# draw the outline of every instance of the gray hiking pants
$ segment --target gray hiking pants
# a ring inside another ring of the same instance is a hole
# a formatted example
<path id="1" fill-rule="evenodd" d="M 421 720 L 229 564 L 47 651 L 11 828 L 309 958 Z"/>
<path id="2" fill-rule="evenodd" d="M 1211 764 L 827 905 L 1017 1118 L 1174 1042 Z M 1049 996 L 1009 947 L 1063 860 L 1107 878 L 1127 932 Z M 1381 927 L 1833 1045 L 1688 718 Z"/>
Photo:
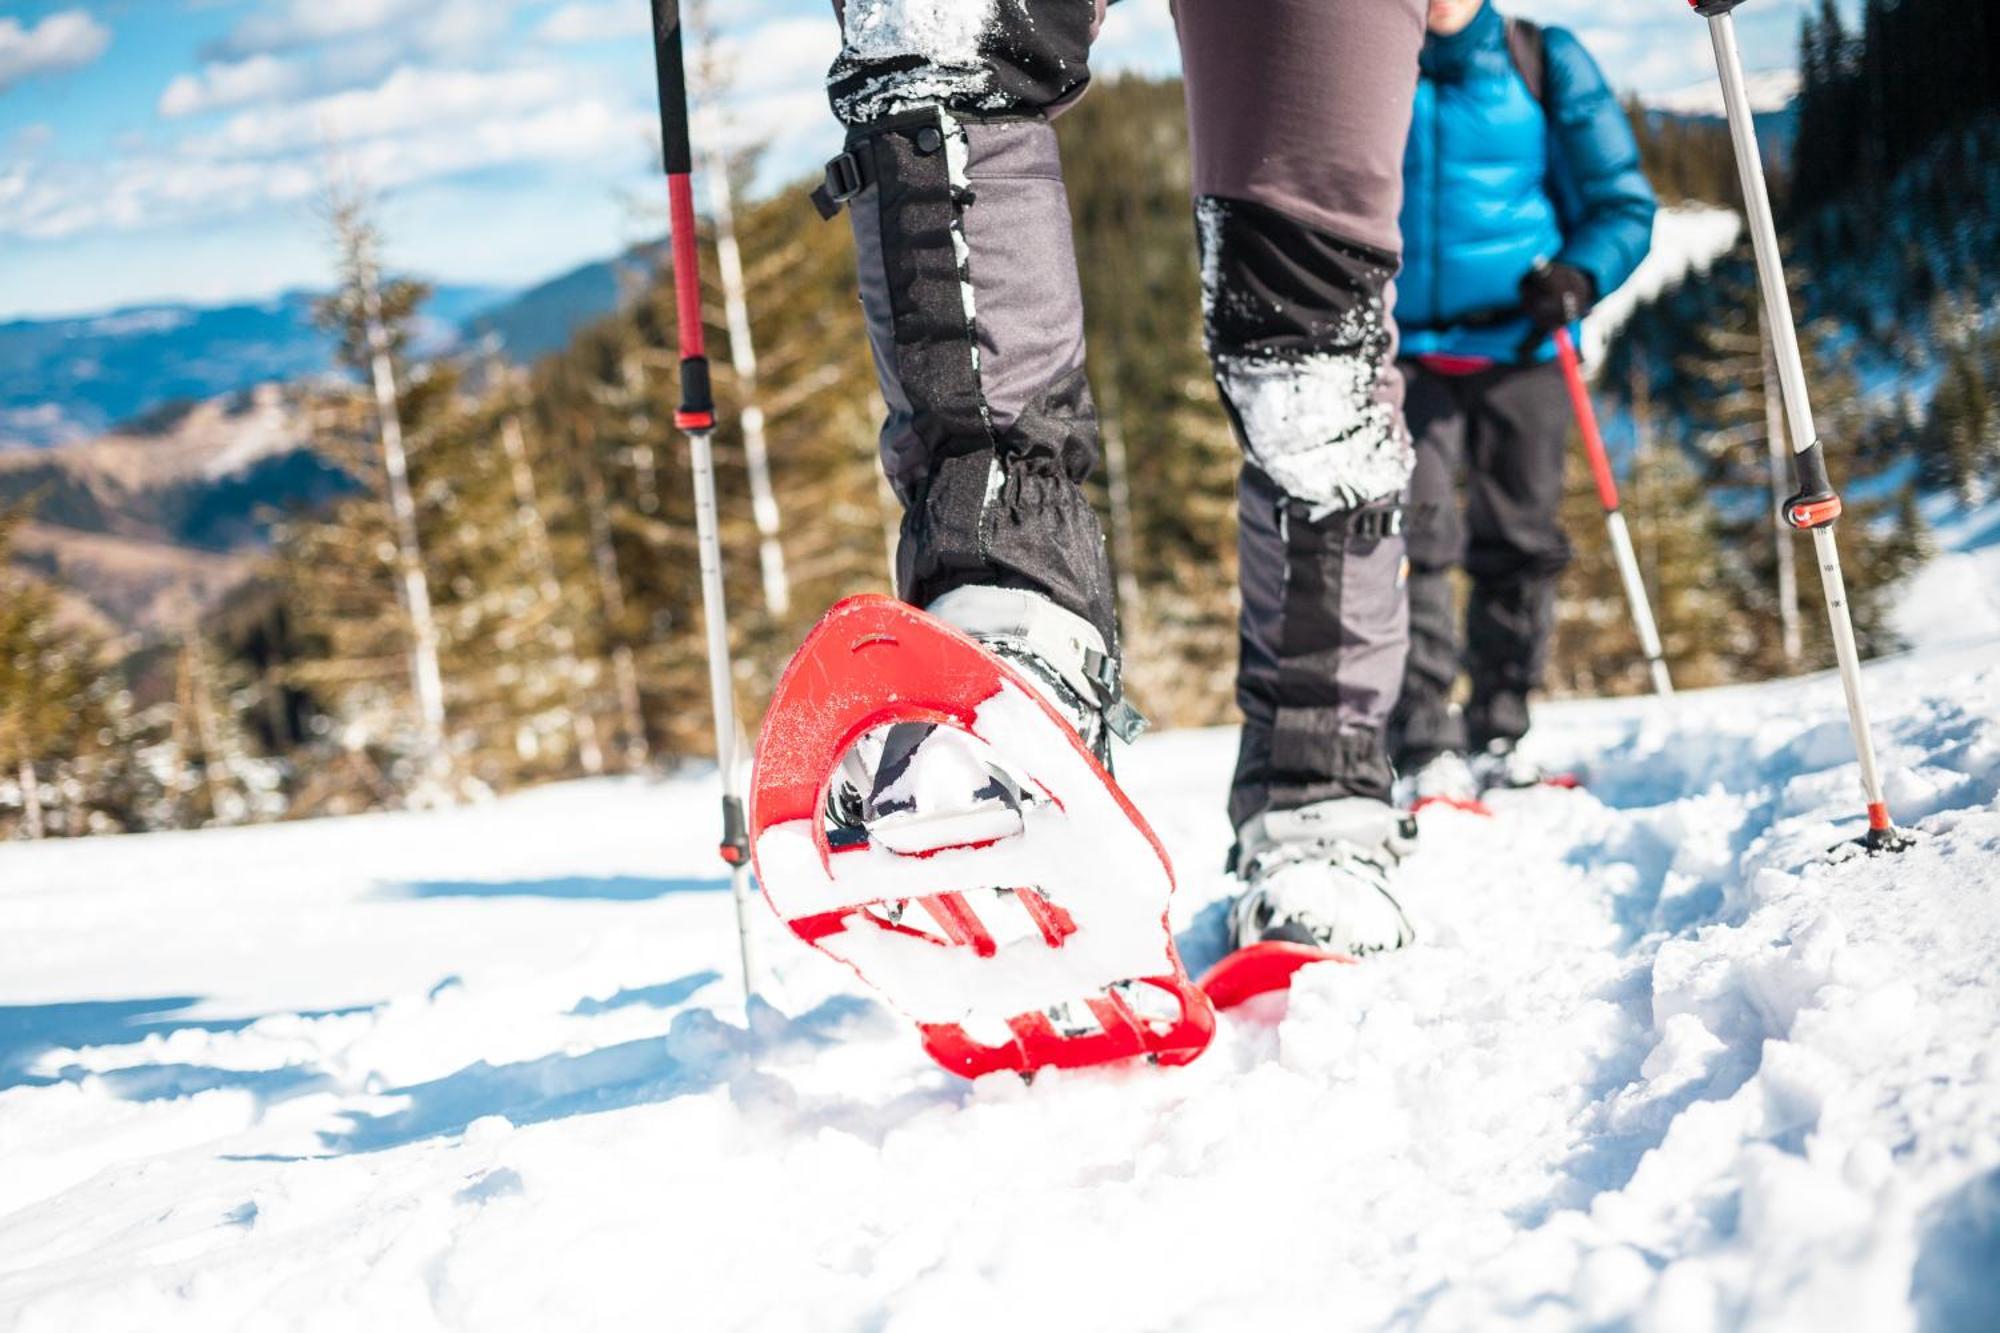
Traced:
<path id="1" fill-rule="evenodd" d="M 1230 806 L 1238 827 L 1260 813 L 1348 795 L 1387 799 L 1391 776 L 1383 735 L 1403 672 L 1407 638 L 1400 500 L 1411 467 L 1391 313 L 1400 246 L 1401 167 L 1424 27 L 1424 0 L 1176 0 L 1190 123 L 1207 343 L 1225 406 L 1246 456 L 1240 482 L 1241 646 L 1238 699 L 1246 720 Z M 881 439 L 885 470 L 906 508 L 898 566 L 902 595 L 921 605 L 968 583 L 1027 588 L 1088 619 L 1115 645 L 1113 590 L 1099 524 L 1080 488 L 1097 461 L 1097 420 L 1084 373 L 1082 303 L 1051 115 L 1082 94 L 1103 0 L 845 0 L 843 49 L 828 78 L 831 104 L 850 134 L 828 182 L 852 208 L 863 302 L 888 416 Z"/>
<path id="2" fill-rule="evenodd" d="M 1493 741 L 1517 742 L 1529 728 L 1528 696 L 1542 684 L 1553 627 L 1557 578 L 1572 556 L 1560 519 L 1571 408 L 1560 368 L 1553 362 L 1529 366 L 1498 365 L 1469 374 L 1443 374 L 1414 363 L 1406 367 L 1409 421 L 1419 456 L 1407 503 L 1410 559 L 1411 646 L 1405 681 L 1391 728 L 1397 763 L 1408 771 L 1445 751 L 1483 750 Z M 1462 652 L 1449 575 L 1461 567 L 1471 579 Z M 1471 677 L 1471 698 L 1461 715 L 1450 698 L 1462 669 Z"/>

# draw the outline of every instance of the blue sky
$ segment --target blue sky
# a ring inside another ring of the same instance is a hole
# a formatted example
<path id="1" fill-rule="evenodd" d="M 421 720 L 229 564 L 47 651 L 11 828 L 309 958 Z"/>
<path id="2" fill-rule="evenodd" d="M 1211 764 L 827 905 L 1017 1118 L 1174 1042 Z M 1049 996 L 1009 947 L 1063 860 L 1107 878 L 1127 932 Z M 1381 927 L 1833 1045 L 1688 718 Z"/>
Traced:
<path id="1" fill-rule="evenodd" d="M 82 312 L 159 300 L 225 301 L 326 284 L 329 264 L 313 203 L 330 154 L 337 153 L 379 191 L 393 264 L 451 282 L 524 285 L 659 231 L 656 134 L 645 0 L 5 0 L 0 5 L 0 318 Z M 768 143 L 766 183 L 803 171 L 838 147 L 817 83 L 837 41 L 826 0 L 709 0 L 734 88 L 711 132 Z M 1517 0 L 1510 11 L 1577 28 L 1620 87 L 1655 93 L 1712 78 L 1704 28 L 1678 0 Z M 1095 67 L 1169 72 L 1178 66 L 1166 0 L 1126 0 L 1111 11 Z M 1802 0 L 1754 0 L 1738 13 L 1753 68 L 1790 66 Z"/>

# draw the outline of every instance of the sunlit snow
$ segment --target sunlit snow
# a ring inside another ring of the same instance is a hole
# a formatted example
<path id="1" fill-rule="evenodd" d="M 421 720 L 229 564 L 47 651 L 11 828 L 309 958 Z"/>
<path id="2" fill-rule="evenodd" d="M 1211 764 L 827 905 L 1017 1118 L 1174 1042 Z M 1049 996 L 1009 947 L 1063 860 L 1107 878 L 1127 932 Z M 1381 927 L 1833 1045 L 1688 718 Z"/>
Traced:
<path id="1" fill-rule="evenodd" d="M 1194 1065 L 961 1083 L 926 1062 L 911 1029 L 832 965 L 766 928 L 769 1001 L 745 1013 L 708 779 L 566 784 L 464 811 L 0 849 L 0 1326 L 19 1330 L 244 1327 L 842 1329 L 1630 1328 L 1990 1326 L 2000 1234 L 2000 971 L 2000 641 L 1880 663 L 1870 673 L 1892 799 L 1924 839 L 1901 859 L 1827 861 L 1824 849 L 1859 830 L 1860 795 L 1833 679 L 1545 709 L 1535 740 L 1545 760 L 1590 767 L 1591 789 L 1501 796 L 1491 821 L 1446 811 L 1428 822 L 1401 892 L 1423 938 L 1406 954 L 1305 972 L 1291 1002 L 1225 1018 L 1213 1049 Z M 1176 926 L 1195 967 L 1220 949 L 1230 733 L 1165 734 L 1129 753 L 1123 771 L 1179 867 Z"/>

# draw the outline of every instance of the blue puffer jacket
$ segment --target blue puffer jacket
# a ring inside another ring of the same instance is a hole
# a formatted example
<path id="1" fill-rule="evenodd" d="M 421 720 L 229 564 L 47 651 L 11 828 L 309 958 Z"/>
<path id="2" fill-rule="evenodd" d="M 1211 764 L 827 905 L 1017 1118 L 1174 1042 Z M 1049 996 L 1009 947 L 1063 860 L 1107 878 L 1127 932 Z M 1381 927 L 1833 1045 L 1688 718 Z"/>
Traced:
<path id="1" fill-rule="evenodd" d="M 1522 317 L 1494 325 L 1495 312 L 1519 311 L 1519 281 L 1542 259 L 1562 261 L 1592 274 L 1600 299 L 1628 279 L 1650 246 L 1655 197 L 1641 170 L 1638 149 L 1624 112 L 1586 49 L 1564 28 L 1545 28 L 1545 110 L 1520 74 L 1509 50 L 1504 21 L 1489 2 L 1459 34 L 1427 37 L 1405 165 L 1404 258 L 1396 311 L 1406 356 L 1440 353 L 1505 361 L 1516 360 L 1530 327 Z M 1554 355 L 1552 342 L 1544 340 L 1536 356 L 1545 360 Z"/>

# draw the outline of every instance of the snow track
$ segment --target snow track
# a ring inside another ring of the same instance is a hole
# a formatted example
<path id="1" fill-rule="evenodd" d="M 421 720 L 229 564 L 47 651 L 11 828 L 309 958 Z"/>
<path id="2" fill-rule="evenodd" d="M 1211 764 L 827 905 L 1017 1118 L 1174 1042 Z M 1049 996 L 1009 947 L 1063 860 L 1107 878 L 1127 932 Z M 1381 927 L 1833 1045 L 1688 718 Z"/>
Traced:
<path id="1" fill-rule="evenodd" d="M 1543 759 L 1590 765 L 1593 789 L 1500 796 L 1497 819 L 1430 814 L 1403 892 L 1423 941 L 1405 955 L 1304 973 L 1290 1002 L 1231 1017 L 1195 1066 L 958 1083 L 928 1065 L 905 1023 L 849 989 L 840 969 L 773 936 L 783 1011 L 736 1000 L 729 903 L 709 856 L 711 797 L 703 782 L 574 784 L 459 813 L 0 849 L 0 1329 L 685 1327 L 690 1329 L 1755 1328 L 1976 1329 L 2000 1323 L 2000 674 L 1992 641 L 1872 669 L 1892 798 L 1925 840 L 1899 860 L 1825 862 L 1822 849 L 1857 830 L 1854 768 L 1832 679 L 1684 696 L 1673 713 L 1644 700 L 1548 708 L 1536 737 Z M 1182 945 L 1197 969 L 1219 950 L 1229 733 L 1160 736 L 1124 765 L 1180 869 Z"/>

